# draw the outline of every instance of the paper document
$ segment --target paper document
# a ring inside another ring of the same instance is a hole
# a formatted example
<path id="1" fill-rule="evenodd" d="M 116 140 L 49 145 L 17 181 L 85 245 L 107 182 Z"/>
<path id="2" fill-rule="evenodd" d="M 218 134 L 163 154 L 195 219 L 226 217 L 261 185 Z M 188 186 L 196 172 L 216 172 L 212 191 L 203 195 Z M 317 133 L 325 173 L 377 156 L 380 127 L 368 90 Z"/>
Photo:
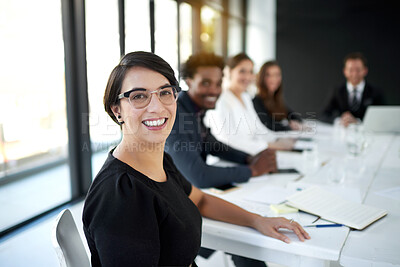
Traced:
<path id="1" fill-rule="evenodd" d="M 258 202 L 266 204 L 277 204 L 282 202 L 285 201 L 288 196 L 292 195 L 295 191 L 292 189 L 287 189 L 283 187 L 275 186 L 268 185 L 261 188 L 251 194 L 246 196 L 244 199 L 249 201 Z"/>
<path id="2" fill-rule="evenodd" d="M 387 214 L 387 211 L 373 207 L 345 200 L 339 196 L 324 190 L 317 186 L 313 186 L 295 194 L 287 198 L 288 204 L 299 209 L 321 217 L 322 218 L 337 223 L 343 224 L 356 229 L 361 230 L 375 221 L 381 218 Z"/>

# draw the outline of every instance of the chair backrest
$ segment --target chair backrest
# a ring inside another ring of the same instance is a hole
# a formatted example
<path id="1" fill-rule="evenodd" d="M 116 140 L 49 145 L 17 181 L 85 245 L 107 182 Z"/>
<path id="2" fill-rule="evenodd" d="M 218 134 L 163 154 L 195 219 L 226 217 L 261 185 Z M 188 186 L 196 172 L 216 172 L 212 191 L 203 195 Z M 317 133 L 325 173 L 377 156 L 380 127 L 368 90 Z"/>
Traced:
<path id="1" fill-rule="evenodd" d="M 54 246 L 58 256 L 61 267 L 90 267 L 90 263 L 88 257 L 72 215 L 69 209 L 65 209 L 61 211 L 56 220 L 52 232 L 52 242 Z"/>

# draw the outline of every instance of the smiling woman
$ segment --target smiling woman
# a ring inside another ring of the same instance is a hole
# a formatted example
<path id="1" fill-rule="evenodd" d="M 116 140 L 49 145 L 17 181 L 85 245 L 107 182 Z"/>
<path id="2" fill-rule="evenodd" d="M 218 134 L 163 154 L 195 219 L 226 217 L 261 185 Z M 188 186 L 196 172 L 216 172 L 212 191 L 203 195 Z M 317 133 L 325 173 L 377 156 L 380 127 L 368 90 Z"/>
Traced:
<path id="1" fill-rule="evenodd" d="M 196 266 L 194 260 L 199 250 L 201 241 L 201 216 L 255 228 L 264 234 L 289 242 L 288 238 L 277 231 L 281 227 L 293 229 L 302 241 L 309 237 L 299 224 L 283 218 L 266 218 L 246 211 L 234 205 L 204 193 L 189 183 L 178 170 L 169 155 L 164 152 L 165 142 L 174 124 L 177 106 L 176 101 L 179 88 L 172 69 L 164 60 L 154 54 L 146 52 L 133 52 L 124 56 L 119 65 L 115 67 L 111 74 L 105 91 L 104 102 L 106 111 L 121 128 L 123 138 L 117 147 L 111 150 L 102 168 L 95 178 L 86 197 L 83 213 L 84 230 L 92 256 L 92 266 Z"/>
<path id="2" fill-rule="evenodd" d="M 163 59 L 151 53 L 143 52 L 134 52 L 126 55 L 111 73 L 106 89 L 104 99 L 105 109 L 114 121 L 120 125 L 123 137 L 119 145 L 110 152 L 104 166 L 94 180 L 87 197 L 83 214 L 84 230 L 92 255 L 92 266 L 146 266 L 171 265 L 188 266 L 192 264 L 200 246 L 201 218 L 199 211 L 188 197 L 192 190 L 191 186 L 176 169 L 170 157 L 164 154 L 164 145 L 175 121 L 177 92 L 179 88 L 172 69 Z"/>

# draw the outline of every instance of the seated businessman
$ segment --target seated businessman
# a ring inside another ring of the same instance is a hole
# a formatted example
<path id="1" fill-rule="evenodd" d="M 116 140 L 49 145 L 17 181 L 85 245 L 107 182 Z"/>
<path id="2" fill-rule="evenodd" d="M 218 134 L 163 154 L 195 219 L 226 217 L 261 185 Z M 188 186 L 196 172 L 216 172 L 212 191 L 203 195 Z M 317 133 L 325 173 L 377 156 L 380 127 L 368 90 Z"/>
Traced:
<path id="1" fill-rule="evenodd" d="M 253 156 L 238 150 L 218 141 L 205 126 L 203 122 L 204 115 L 207 110 L 215 108 L 216 102 L 222 91 L 221 85 L 222 85 L 224 62 L 223 58 L 212 53 L 202 52 L 191 56 L 183 65 L 181 73 L 190 90 L 181 92 L 177 101 L 177 116 L 171 133 L 167 140 L 166 147 L 166 151 L 172 156 L 175 163 L 184 176 L 194 185 L 200 188 L 207 188 L 235 182 L 246 182 L 251 176 L 258 176 L 265 173 L 275 172 L 277 168 L 275 151 L 270 149 L 266 149 Z M 237 163 L 239 165 L 232 167 L 220 167 L 207 165 L 206 158 L 210 154 L 225 160 Z"/>
<path id="2" fill-rule="evenodd" d="M 368 73 L 367 60 L 361 53 L 355 52 L 347 55 L 344 59 L 344 64 L 343 73 L 347 82 L 335 90 L 328 104 L 323 111 L 322 120 L 331 123 L 336 119 L 343 125 L 346 127 L 350 124 L 363 119 L 366 110 L 369 105 L 382 105 L 383 101 L 382 92 L 364 80 Z"/>
<path id="3" fill-rule="evenodd" d="M 174 126 L 170 135 L 167 140 L 165 149 L 172 157 L 180 172 L 194 185 L 200 188 L 206 188 L 236 182 L 246 182 L 252 176 L 257 176 L 266 173 L 275 172 L 277 168 L 275 151 L 270 149 L 264 150 L 253 156 L 232 148 L 218 141 L 205 126 L 203 122 L 205 111 L 214 108 L 221 91 L 224 63 L 223 58 L 214 54 L 204 52 L 190 56 L 180 72 L 190 90 L 180 92 L 177 102 L 177 112 Z M 265 262 L 235 255 L 231 256 L 236 267 L 265 267 Z M 226 160 L 238 163 L 235 167 L 220 167 L 207 165 L 206 157 L 210 154 Z M 208 258 L 214 251 L 209 249 L 201 248 L 198 255 Z"/>

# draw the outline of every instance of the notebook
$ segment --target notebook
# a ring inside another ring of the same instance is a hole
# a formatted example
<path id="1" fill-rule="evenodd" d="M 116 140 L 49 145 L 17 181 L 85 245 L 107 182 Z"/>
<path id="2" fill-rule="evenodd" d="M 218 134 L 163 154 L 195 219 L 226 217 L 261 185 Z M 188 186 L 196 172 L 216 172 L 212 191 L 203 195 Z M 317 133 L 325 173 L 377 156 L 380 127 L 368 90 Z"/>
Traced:
<path id="1" fill-rule="evenodd" d="M 387 211 L 378 208 L 345 200 L 339 196 L 325 190 L 324 190 L 317 186 L 313 186 L 288 197 L 287 200 L 287 204 L 306 212 L 319 216 L 324 219 L 335 223 L 342 224 L 355 229 L 361 230 L 386 215 Z"/>
<path id="2" fill-rule="evenodd" d="M 364 117 L 363 122 L 364 128 L 366 131 L 381 132 L 396 133 L 400 133 L 400 106 L 369 106 Z"/>

